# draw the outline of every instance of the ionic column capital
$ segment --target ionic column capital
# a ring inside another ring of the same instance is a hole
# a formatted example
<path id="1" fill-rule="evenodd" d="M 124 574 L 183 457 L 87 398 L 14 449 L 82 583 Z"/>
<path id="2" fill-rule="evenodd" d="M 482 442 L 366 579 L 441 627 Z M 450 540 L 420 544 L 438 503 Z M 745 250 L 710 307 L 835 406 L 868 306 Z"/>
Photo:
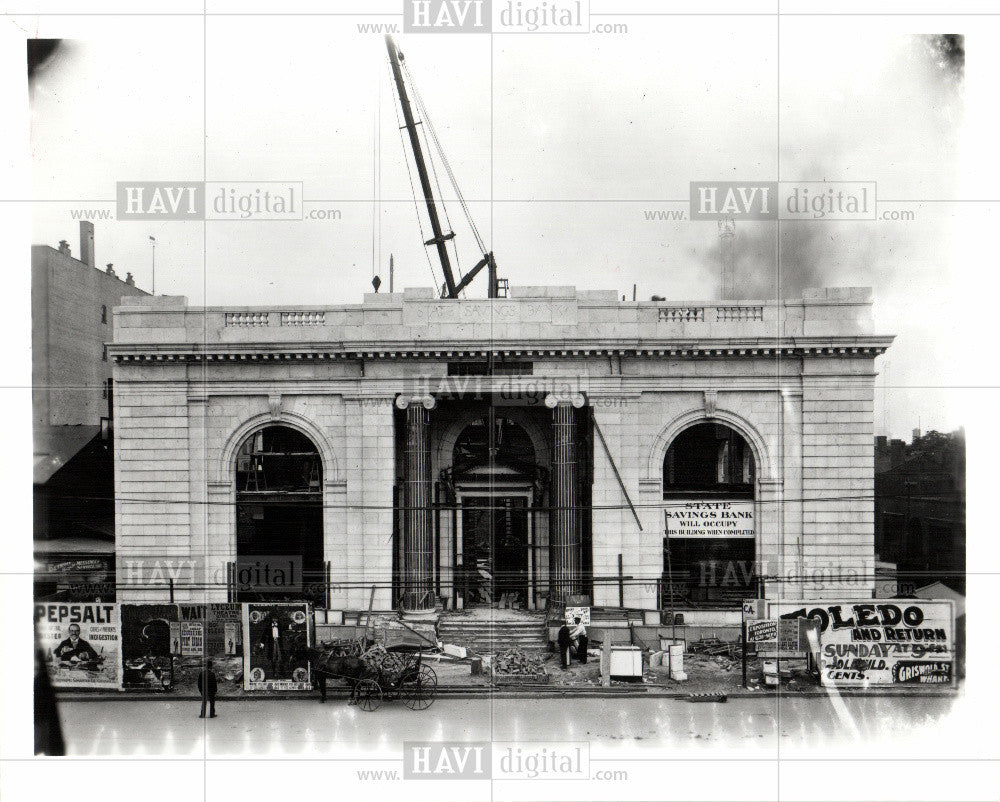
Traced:
<path id="1" fill-rule="evenodd" d="M 551 393 L 545 396 L 544 404 L 550 409 L 554 409 L 561 404 L 570 404 L 575 408 L 581 408 L 586 405 L 586 397 L 581 393 Z"/>
<path id="2" fill-rule="evenodd" d="M 401 410 L 405 410 L 411 405 L 422 405 L 425 409 L 430 410 L 436 406 L 436 399 L 431 395 L 413 396 L 401 395 L 396 396 L 395 403 L 396 407 Z"/>

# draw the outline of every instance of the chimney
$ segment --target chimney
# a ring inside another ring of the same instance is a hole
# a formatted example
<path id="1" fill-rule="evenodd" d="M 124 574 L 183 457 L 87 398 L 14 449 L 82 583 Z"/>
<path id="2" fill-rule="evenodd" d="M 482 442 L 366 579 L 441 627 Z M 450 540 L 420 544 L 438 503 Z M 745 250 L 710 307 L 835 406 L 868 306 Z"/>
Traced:
<path id="1" fill-rule="evenodd" d="M 127 272 L 126 276 L 125 283 L 130 286 L 135 286 L 134 278 L 131 272 Z"/>
<path id="2" fill-rule="evenodd" d="M 68 256 L 71 256 L 71 250 L 69 244 L 66 240 L 60 240 L 58 248 L 59 252 Z"/>
<path id="3" fill-rule="evenodd" d="M 80 220 L 80 260 L 91 267 L 96 267 L 95 253 L 94 248 L 94 224 L 90 221 Z"/>
<path id="4" fill-rule="evenodd" d="M 106 272 L 108 275 L 115 276 L 117 275 L 113 267 L 113 263 L 108 263 L 106 267 Z"/>

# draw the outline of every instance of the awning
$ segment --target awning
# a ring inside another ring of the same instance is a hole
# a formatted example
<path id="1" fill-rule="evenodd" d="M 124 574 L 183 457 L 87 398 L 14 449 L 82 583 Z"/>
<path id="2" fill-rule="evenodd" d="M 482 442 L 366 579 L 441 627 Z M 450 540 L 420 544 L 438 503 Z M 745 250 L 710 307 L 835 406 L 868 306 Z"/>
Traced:
<path id="1" fill-rule="evenodd" d="M 61 468 L 100 433 L 100 426 L 78 425 L 68 426 L 36 426 L 34 432 L 34 456 L 33 479 L 35 485 L 45 484 Z"/>
<path id="2" fill-rule="evenodd" d="M 33 544 L 33 550 L 36 555 L 63 554 L 88 554 L 113 555 L 115 551 L 115 542 L 102 538 L 56 538 L 44 540 L 35 540 Z"/>

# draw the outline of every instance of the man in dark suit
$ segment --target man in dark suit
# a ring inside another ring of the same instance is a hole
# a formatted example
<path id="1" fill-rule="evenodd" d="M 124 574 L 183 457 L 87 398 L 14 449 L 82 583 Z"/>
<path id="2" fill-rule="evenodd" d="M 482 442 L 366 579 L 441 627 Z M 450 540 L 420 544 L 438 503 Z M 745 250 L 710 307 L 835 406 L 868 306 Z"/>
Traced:
<path id="1" fill-rule="evenodd" d="M 53 653 L 61 662 L 71 663 L 88 662 L 96 662 L 100 659 L 93 647 L 86 641 L 81 638 L 81 628 L 79 624 L 73 623 L 68 626 L 68 637 L 59 643 Z"/>
<path id="2" fill-rule="evenodd" d="M 199 718 L 205 718 L 206 709 L 206 705 L 210 706 L 210 718 L 216 717 L 215 708 L 215 703 L 217 691 L 217 680 L 213 670 L 212 660 L 208 660 L 198 678 L 198 689 L 201 695 L 201 712 Z"/>
<path id="3" fill-rule="evenodd" d="M 565 623 L 560 629 L 557 636 L 557 643 L 560 655 L 561 668 L 565 669 L 569 668 L 571 660 L 574 656 L 583 664 L 587 664 L 587 656 L 588 640 L 585 627 L 582 623 L 580 617 L 574 617 L 567 615 L 565 619 Z"/>

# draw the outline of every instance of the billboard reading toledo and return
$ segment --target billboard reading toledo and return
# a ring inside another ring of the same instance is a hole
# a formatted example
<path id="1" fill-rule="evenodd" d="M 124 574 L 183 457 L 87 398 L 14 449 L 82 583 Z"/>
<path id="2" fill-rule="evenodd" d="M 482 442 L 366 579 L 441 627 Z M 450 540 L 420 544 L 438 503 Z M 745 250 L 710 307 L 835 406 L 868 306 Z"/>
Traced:
<path id="1" fill-rule="evenodd" d="M 831 601 L 768 601 L 768 617 L 793 618 L 806 617 L 819 621 L 819 653 L 822 685 L 842 687 L 867 687 L 872 685 L 939 684 L 948 685 L 954 683 L 955 631 L 953 602 L 946 600 L 894 599 L 883 602 Z"/>

